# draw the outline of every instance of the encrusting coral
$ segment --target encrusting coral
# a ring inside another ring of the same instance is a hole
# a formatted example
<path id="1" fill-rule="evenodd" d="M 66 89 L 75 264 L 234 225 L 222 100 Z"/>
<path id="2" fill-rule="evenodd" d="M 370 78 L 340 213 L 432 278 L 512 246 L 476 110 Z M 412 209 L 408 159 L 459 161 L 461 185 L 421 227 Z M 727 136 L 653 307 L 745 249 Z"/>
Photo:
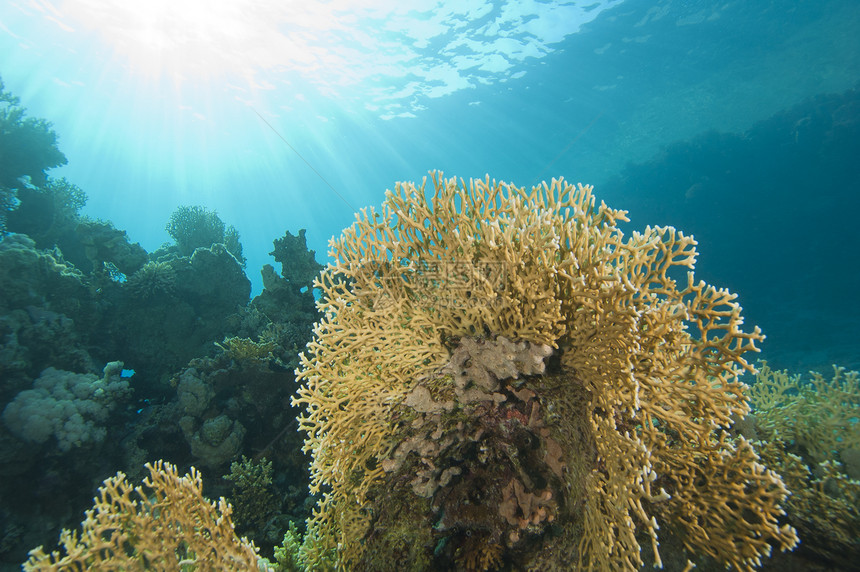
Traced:
<path id="1" fill-rule="evenodd" d="M 40 547 L 30 552 L 30 558 L 23 566 L 25 571 L 118 570 L 188 570 L 210 571 L 233 570 L 256 570 L 260 566 L 256 548 L 248 540 L 238 538 L 234 531 L 230 506 L 222 497 L 217 505 L 203 497 L 201 474 L 192 467 L 190 475 L 180 476 L 173 465 L 159 461 L 154 464 L 146 464 L 150 476 L 143 479 L 143 486 L 133 487 L 122 473 L 105 480 L 96 497 L 93 509 L 87 511 L 81 534 L 64 529 L 59 538 L 64 554 L 58 551 L 48 554 Z"/>
<path id="2" fill-rule="evenodd" d="M 305 447 L 312 455 L 312 492 L 322 494 L 302 546 L 302 558 L 318 568 L 383 569 L 395 560 L 412 569 L 448 567 L 481 570 L 514 564 L 525 569 L 580 568 L 607 570 L 635 569 L 643 565 L 640 540 L 649 538 L 655 566 L 661 566 L 658 531 L 662 524 L 675 533 L 694 559 L 705 555 L 743 570 L 757 567 L 773 546 L 788 550 L 798 542 L 793 529 L 778 522 L 787 493 L 779 476 L 761 465 L 749 441 L 727 435 L 733 418 L 749 411 L 739 371 L 753 369 L 741 356 L 763 338 L 758 329 L 745 333 L 735 295 L 694 280 L 695 241 L 670 227 L 649 228 L 625 238 L 617 225 L 627 214 L 595 202 L 591 187 L 556 181 L 527 190 L 489 180 L 458 181 L 433 174 L 433 191 L 405 182 L 387 193 L 381 211 L 364 210 L 331 246 L 333 260 L 314 285 L 322 292 L 318 305 L 323 314 L 296 374 L 304 383 L 295 402 L 307 408 L 299 423 L 307 433 Z"/>

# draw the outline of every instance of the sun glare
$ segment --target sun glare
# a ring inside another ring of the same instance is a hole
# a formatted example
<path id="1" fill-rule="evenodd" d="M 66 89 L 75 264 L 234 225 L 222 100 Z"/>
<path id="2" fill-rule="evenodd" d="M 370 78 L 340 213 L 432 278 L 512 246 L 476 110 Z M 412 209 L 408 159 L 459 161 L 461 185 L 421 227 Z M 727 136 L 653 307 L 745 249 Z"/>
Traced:
<path id="1" fill-rule="evenodd" d="M 162 92 L 171 83 L 176 90 L 229 88 L 246 102 L 287 86 L 291 94 L 278 100 L 287 107 L 303 94 L 373 112 L 384 118 L 412 117 L 425 107 L 426 101 L 467 89 L 517 79 L 526 73 L 523 64 L 551 53 L 556 45 L 606 8 L 619 4 L 622 0 L 596 0 L 588 6 L 567 2 L 490 2 L 486 0 L 222 0 L 31 0 L 45 18 L 89 41 L 95 37 L 98 44 L 91 52 L 109 57 L 107 77 L 129 84 L 144 83 Z"/>
<path id="2" fill-rule="evenodd" d="M 133 74 L 148 77 L 167 77 L 180 82 L 242 77 L 251 78 L 256 69 L 270 67 L 275 61 L 282 71 L 294 66 L 305 67 L 314 62 L 309 48 L 290 34 L 287 18 L 292 6 L 297 9 L 301 4 L 257 2 L 246 0 L 223 0 L 216 2 L 201 0 L 150 0 L 146 2 L 128 2 L 124 0 L 91 1 L 78 4 L 78 20 L 102 36 L 117 57 L 123 60 Z M 314 26 L 325 27 L 325 21 L 316 21 Z"/>

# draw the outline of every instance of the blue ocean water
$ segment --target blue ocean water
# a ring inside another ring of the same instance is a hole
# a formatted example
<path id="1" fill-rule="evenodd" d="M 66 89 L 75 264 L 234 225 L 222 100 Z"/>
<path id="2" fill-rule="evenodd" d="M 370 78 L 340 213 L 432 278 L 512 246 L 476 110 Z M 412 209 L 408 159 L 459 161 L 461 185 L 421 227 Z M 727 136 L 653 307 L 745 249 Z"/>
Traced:
<path id="1" fill-rule="evenodd" d="M 769 333 L 793 329 L 790 352 L 815 353 L 816 366 L 835 359 L 857 365 L 858 305 L 841 297 L 857 291 L 858 279 L 850 263 L 837 271 L 835 261 L 856 259 L 856 238 L 834 234 L 851 220 L 832 217 L 856 207 L 857 181 L 810 162 L 809 189 L 786 202 L 784 190 L 766 199 L 752 168 L 767 178 L 779 172 L 786 141 L 760 142 L 760 161 L 727 188 L 705 166 L 720 161 L 720 147 L 702 154 L 684 182 L 684 192 L 705 177 L 714 181 L 706 193 L 732 211 L 774 219 L 771 209 L 787 209 L 774 233 L 820 237 L 820 244 L 800 256 L 793 240 L 753 234 L 745 217 L 719 219 L 707 209 L 688 217 L 665 207 L 685 200 L 666 184 L 604 185 L 629 165 L 659 158 L 666 147 L 714 130 L 741 137 L 756 124 L 816 96 L 854 89 L 859 77 L 858 7 L 853 1 L 734 3 L 624 0 L 596 2 L 458 3 L 308 3 L 301 5 L 182 2 L 5 2 L 0 8 L 0 74 L 32 116 L 52 121 L 69 164 L 49 173 L 79 185 L 89 196 L 83 213 L 111 221 L 150 252 L 169 239 L 163 225 L 177 205 L 199 204 L 214 210 L 240 233 L 255 294 L 263 287 L 257 271 L 267 261 L 271 241 L 288 229 L 307 228 L 308 245 L 324 259 L 328 240 L 351 222 L 356 209 L 378 204 L 395 181 L 421 179 L 431 168 L 464 178 L 490 176 L 525 186 L 556 176 L 596 185 L 598 196 L 631 212 L 633 227 L 667 223 L 698 236 L 708 232 L 700 267 L 714 282 L 751 297 L 746 312 Z M 801 162 L 821 149 L 795 150 Z M 842 150 L 851 158 L 858 143 L 855 137 Z M 801 146 L 804 125 L 797 126 L 795 144 Z M 809 201 L 828 204 L 809 214 Z M 744 259 L 742 277 L 732 260 Z M 849 346 L 833 353 L 820 346 Z M 856 115 L 855 102 L 841 112 Z M 753 299 L 767 289 L 767 301 Z"/>
<path id="2" fill-rule="evenodd" d="M 388 1 L 281 2 L 69 0 L 10 0 L 0 3 L 0 77 L 29 115 L 51 121 L 68 164 L 48 172 L 80 186 L 89 198 L 81 213 L 110 221 L 150 252 L 171 240 L 164 226 L 179 205 L 203 205 L 239 231 L 254 295 L 262 290 L 260 271 L 276 238 L 305 228 L 308 245 L 325 264 L 329 239 L 351 223 L 358 208 L 379 204 L 396 181 L 422 179 L 431 169 L 467 179 L 485 175 L 527 186 L 556 177 L 594 185 L 597 198 L 630 212 L 629 231 L 652 225 L 672 225 L 700 239 L 699 278 L 739 293 L 747 325 L 759 325 L 767 336 L 762 353 L 777 368 L 827 370 L 833 363 L 860 369 L 860 254 L 855 226 L 860 200 L 860 3 L 850 0 L 742 2 L 606 0 L 584 2 Z"/>

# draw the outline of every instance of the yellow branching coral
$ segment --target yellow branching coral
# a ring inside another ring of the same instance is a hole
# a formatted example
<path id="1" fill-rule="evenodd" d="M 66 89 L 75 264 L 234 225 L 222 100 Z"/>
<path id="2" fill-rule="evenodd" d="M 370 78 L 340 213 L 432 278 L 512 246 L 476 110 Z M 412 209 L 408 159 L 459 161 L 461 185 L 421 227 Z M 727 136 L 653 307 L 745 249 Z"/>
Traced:
<path id="1" fill-rule="evenodd" d="M 257 550 L 252 543 L 236 536 L 231 519 L 231 508 L 222 497 L 217 505 L 203 497 L 201 474 L 192 467 L 190 475 L 179 476 L 173 464 L 158 462 L 146 465 L 150 475 L 142 481 L 144 486 L 133 487 L 121 472 L 105 481 L 96 498 L 93 509 L 87 511 L 81 534 L 64 529 L 59 537 L 64 554 L 57 551 L 47 554 L 40 547 L 30 552 L 30 558 L 24 565 L 24 570 L 33 571 L 122 570 L 177 570 L 190 569 L 202 571 L 253 570 L 258 568 Z"/>
<path id="2" fill-rule="evenodd" d="M 694 280 L 695 241 L 670 227 L 648 228 L 625 239 L 617 224 L 627 213 L 596 203 L 591 187 L 556 180 L 528 190 L 489 180 L 460 181 L 433 175 L 433 189 L 400 182 L 378 210 L 363 210 L 354 224 L 330 244 L 333 261 L 314 285 L 323 292 L 319 305 L 323 314 L 296 374 L 304 383 L 295 402 L 307 407 L 299 423 L 308 434 L 305 447 L 312 455 L 312 490 L 324 496 L 311 520 L 304 553 L 309 562 L 372 569 L 373 548 L 405 545 L 389 537 L 400 511 L 392 509 L 398 498 L 414 500 L 408 511 L 419 542 L 428 542 L 420 561 L 471 562 L 490 568 L 503 561 L 609 570 L 641 567 L 639 533 L 651 536 L 656 564 L 660 566 L 658 524 L 671 523 L 688 549 L 745 570 L 757 565 L 773 544 L 786 550 L 797 542 L 793 529 L 777 524 L 786 492 L 778 476 L 761 465 L 749 443 L 725 435 L 733 417 L 749 411 L 738 372 L 752 369 L 742 357 L 762 337 L 758 330 L 745 333 L 735 295 Z M 488 559 L 469 552 L 477 535 L 502 552 Z M 564 532 L 551 544 L 540 542 L 550 525 Z"/>
<path id="3" fill-rule="evenodd" d="M 765 439 L 793 443 L 798 447 L 802 447 L 815 463 L 832 460 L 850 451 L 860 451 L 860 373 L 835 366 L 833 376 L 829 379 L 816 372 L 811 372 L 809 380 L 805 380 L 799 375 L 790 375 L 785 371 L 774 371 L 764 362 L 756 376 L 756 383 L 752 384 L 749 391 L 751 401 L 755 409 L 756 427 Z"/>
<path id="4" fill-rule="evenodd" d="M 786 503 L 789 521 L 801 532 L 806 549 L 828 558 L 838 566 L 853 564 L 860 555 L 860 423 L 860 373 L 835 366 L 833 376 L 829 379 L 813 371 L 808 379 L 782 371 L 774 371 L 764 362 L 748 392 L 753 407 L 752 424 L 756 437 L 763 441 L 758 445 L 762 459 L 779 471 L 792 494 Z"/>
<path id="5" fill-rule="evenodd" d="M 262 341 L 256 342 L 248 338 L 232 337 L 226 337 L 222 343 L 215 342 L 215 345 L 222 349 L 229 358 L 237 361 L 250 360 L 263 360 L 271 358 L 273 352 L 278 349 L 278 345 L 272 341 Z"/>

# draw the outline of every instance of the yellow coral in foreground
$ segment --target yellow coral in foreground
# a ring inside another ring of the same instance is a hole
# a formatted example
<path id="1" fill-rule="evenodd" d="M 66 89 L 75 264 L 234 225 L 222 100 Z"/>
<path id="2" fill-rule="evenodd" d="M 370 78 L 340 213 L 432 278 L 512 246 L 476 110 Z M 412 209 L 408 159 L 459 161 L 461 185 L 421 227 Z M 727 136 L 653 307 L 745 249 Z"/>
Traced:
<path id="1" fill-rule="evenodd" d="M 374 570 L 395 556 L 409 559 L 415 569 L 458 563 L 489 568 L 508 561 L 524 567 L 578 567 L 603 570 L 633 569 L 643 565 L 638 534 L 650 535 L 655 565 L 660 565 L 658 524 L 669 524 L 689 550 L 747 570 L 770 552 L 770 542 L 786 550 L 797 542 L 793 529 L 777 524 L 786 492 L 778 476 L 761 465 L 750 443 L 727 436 L 732 417 L 749 411 L 737 373 L 752 369 L 741 356 L 763 338 L 757 329 L 745 333 L 735 295 L 694 280 L 695 241 L 670 227 L 652 228 L 625 238 L 617 225 L 627 213 L 596 204 L 590 187 L 554 180 L 529 191 L 489 179 L 466 182 L 434 175 L 432 194 L 411 183 L 399 183 L 379 210 L 366 210 L 330 245 L 333 261 L 317 280 L 323 317 L 296 373 L 304 383 L 295 401 L 308 409 L 299 422 L 308 435 L 305 448 L 312 453 L 312 490 L 324 495 L 309 525 L 304 554 L 310 563 Z M 474 551 L 474 537 L 493 548 L 492 557 Z"/>
<path id="2" fill-rule="evenodd" d="M 147 465 L 150 475 L 142 481 L 144 486 L 132 487 L 121 472 L 105 480 L 96 498 L 93 509 L 87 511 L 81 534 L 64 529 L 59 537 L 64 554 L 57 551 L 47 554 L 40 547 L 30 552 L 30 558 L 23 566 L 26 571 L 133 570 L 195 570 L 199 571 L 254 570 L 258 567 L 257 551 L 252 542 L 236 537 L 231 519 L 232 508 L 222 497 L 217 505 L 203 497 L 201 474 L 192 467 L 190 475 L 182 477 L 177 474 L 175 466 L 160 461 Z"/>

